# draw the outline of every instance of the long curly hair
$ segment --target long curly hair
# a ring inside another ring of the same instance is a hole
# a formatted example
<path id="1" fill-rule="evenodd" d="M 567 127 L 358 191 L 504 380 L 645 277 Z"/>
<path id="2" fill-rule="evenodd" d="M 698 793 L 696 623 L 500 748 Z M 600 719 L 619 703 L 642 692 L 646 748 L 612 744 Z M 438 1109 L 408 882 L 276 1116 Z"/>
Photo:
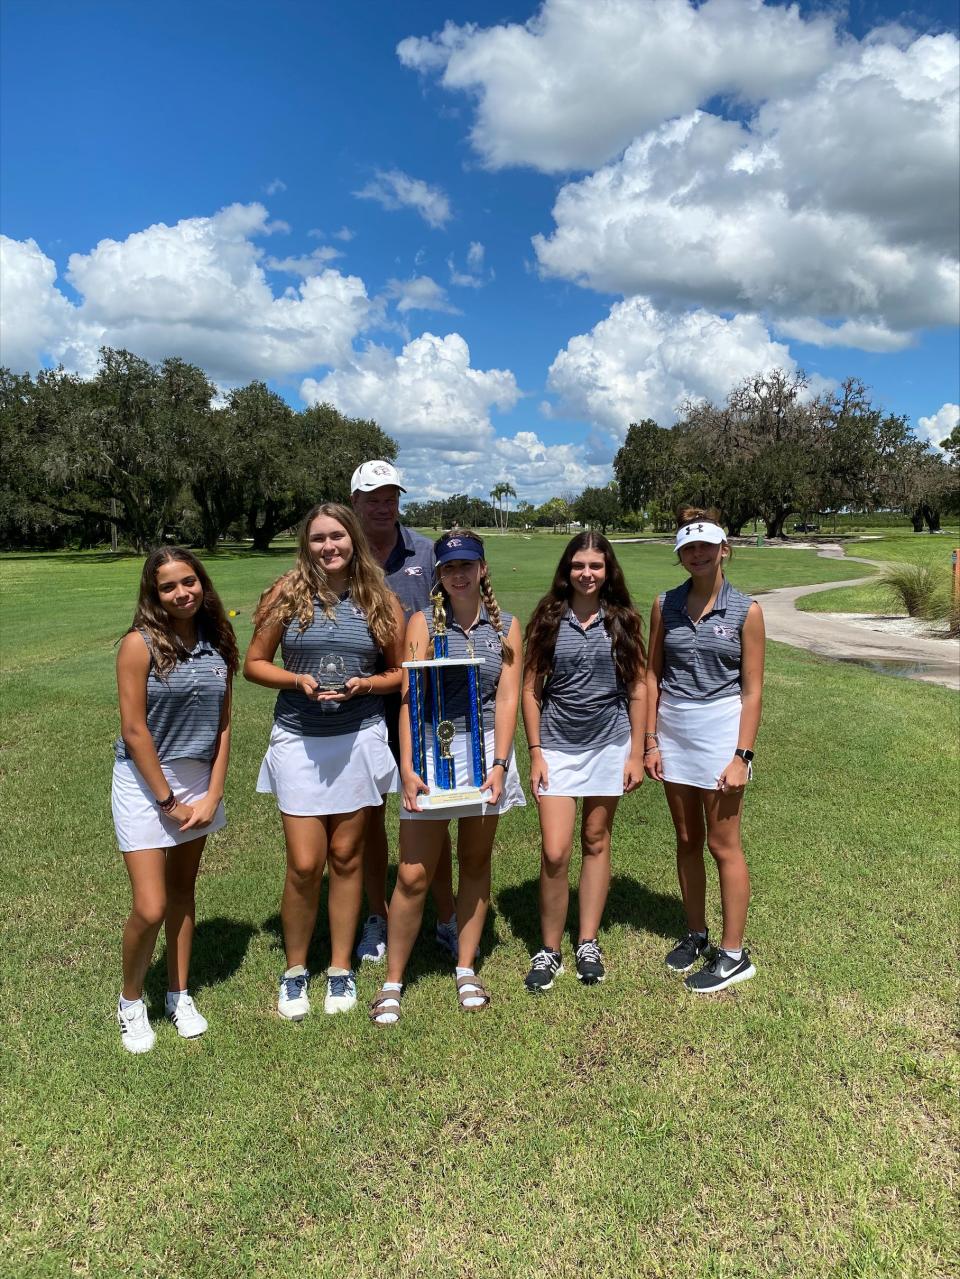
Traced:
<path id="1" fill-rule="evenodd" d="M 490 619 L 500 638 L 504 663 L 510 666 L 515 656 L 504 632 L 501 611 L 493 589 L 488 565 L 485 559 L 481 561 L 481 573 L 479 585 L 481 598 Z M 475 539 L 483 550 L 483 540 L 475 531 L 457 527 L 456 532 L 459 537 Z M 436 582 L 445 602 L 449 605 L 449 597 L 443 586 L 442 578 L 438 570 L 436 574 Z M 451 534 L 454 530 L 449 530 L 440 537 L 435 545 Z"/>
<path id="2" fill-rule="evenodd" d="M 605 579 L 599 593 L 604 615 L 604 625 L 611 639 L 613 657 L 620 680 L 629 688 L 643 673 L 646 661 L 642 620 L 634 607 L 621 569 L 610 542 L 598 532 L 586 531 L 575 536 L 566 546 L 559 562 L 549 591 L 536 606 L 526 628 L 525 641 L 525 670 L 544 680 L 549 679 L 560 623 L 572 598 L 571 567 L 575 555 L 582 550 L 598 550 L 604 555 Z"/>
<path id="3" fill-rule="evenodd" d="M 348 590 L 353 603 L 364 612 L 369 629 L 381 650 L 395 637 L 396 625 L 389 589 L 386 585 L 383 570 L 373 556 L 356 515 L 350 507 L 335 503 L 319 503 L 307 512 L 300 526 L 296 565 L 263 592 L 254 613 L 253 622 L 256 631 L 279 624 L 284 627 L 296 617 L 302 634 L 314 621 L 314 600 L 318 599 L 325 615 L 332 620 L 339 598 L 330 586 L 321 563 L 311 554 L 309 537 L 311 524 L 320 516 L 333 519 L 344 528 L 351 540 L 353 549 L 348 568 Z"/>
<path id="4" fill-rule="evenodd" d="M 176 546 L 164 546 L 151 551 L 143 565 L 135 613 L 129 631 L 142 631 L 149 637 L 153 668 L 161 678 L 166 678 L 177 662 L 188 657 L 188 650 L 172 626 L 170 617 L 164 608 L 159 595 L 157 576 L 160 568 L 167 563 L 183 563 L 191 569 L 202 585 L 203 600 L 196 616 L 197 635 L 216 648 L 224 660 L 231 677 L 236 674 L 239 664 L 239 652 L 233 628 L 227 617 L 220 599 L 203 565 L 189 550 Z"/>

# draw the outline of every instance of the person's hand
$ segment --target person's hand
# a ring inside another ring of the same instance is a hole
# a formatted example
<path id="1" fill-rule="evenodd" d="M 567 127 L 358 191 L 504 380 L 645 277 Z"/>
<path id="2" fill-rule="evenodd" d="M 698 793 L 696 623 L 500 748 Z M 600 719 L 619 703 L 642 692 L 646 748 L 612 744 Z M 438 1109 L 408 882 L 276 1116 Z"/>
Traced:
<path id="1" fill-rule="evenodd" d="M 417 800 L 420 794 L 430 794 L 430 789 L 423 780 L 416 774 L 411 772 L 402 774 L 402 803 L 405 810 L 412 812 L 420 812 Z"/>
<path id="2" fill-rule="evenodd" d="M 187 828 L 194 811 L 194 806 L 177 801 L 172 809 L 162 813 L 163 816 L 177 823 L 181 830 Z"/>
<path id="3" fill-rule="evenodd" d="M 544 758 L 542 750 L 538 750 L 531 756 L 530 775 L 530 788 L 535 801 L 539 803 L 541 791 L 548 791 L 548 766 Z"/>
<path id="4" fill-rule="evenodd" d="M 506 772 L 502 765 L 493 765 L 480 787 L 481 791 L 490 791 L 486 803 L 494 805 L 498 803 L 503 792 Z"/>
<path id="5" fill-rule="evenodd" d="M 644 762 L 642 752 L 631 752 L 624 765 L 623 778 L 623 789 L 625 794 L 629 793 L 640 786 L 644 779 Z"/>
<path id="6" fill-rule="evenodd" d="M 749 778 L 749 769 L 747 764 L 740 756 L 735 756 L 719 776 L 716 789 L 726 793 L 743 789 Z"/>
<path id="7" fill-rule="evenodd" d="M 208 826 L 213 820 L 219 807 L 219 801 L 209 795 L 205 795 L 198 801 L 190 806 L 185 805 L 179 806 L 191 812 L 188 819 L 182 822 L 180 827 L 181 831 Z"/>
<path id="8" fill-rule="evenodd" d="M 645 772 L 652 780 L 662 782 L 664 779 L 661 755 L 658 747 L 654 746 L 645 750 L 643 758 L 643 766 Z"/>
<path id="9" fill-rule="evenodd" d="M 307 674 L 301 674 L 297 676 L 297 683 L 292 691 L 301 693 L 310 700 L 317 700 L 318 688 L 317 680 L 311 675 Z"/>

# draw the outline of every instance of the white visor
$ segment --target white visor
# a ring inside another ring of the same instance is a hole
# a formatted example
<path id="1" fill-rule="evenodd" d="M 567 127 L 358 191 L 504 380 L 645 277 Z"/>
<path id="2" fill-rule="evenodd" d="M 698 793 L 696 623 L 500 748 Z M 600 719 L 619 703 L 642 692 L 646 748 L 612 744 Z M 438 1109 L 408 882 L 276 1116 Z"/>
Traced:
<path id="1" fill-rule="evenodd" d="M 675 547 L 677 551 L 687 544 L 697 542 L 704 542 L 714 544 L 720 544 L 727 541 L 727 535 L 719 525 L 706 520 L 692 521 L 680 527 L 676 534 Z"/>

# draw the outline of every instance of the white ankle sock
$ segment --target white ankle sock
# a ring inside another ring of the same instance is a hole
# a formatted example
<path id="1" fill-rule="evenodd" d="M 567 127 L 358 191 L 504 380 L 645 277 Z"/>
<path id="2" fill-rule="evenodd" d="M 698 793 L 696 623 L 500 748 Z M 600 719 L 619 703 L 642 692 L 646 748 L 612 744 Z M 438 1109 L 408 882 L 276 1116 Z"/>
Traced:
<path id="1" fill-rule="evenodd" d="M 143 1001 L 142 996 L 134 1000 L 128 1000 L 121 994 L 119 998 L 119 1006 L 124 1011 Z"/>
<path id="2" fill-rule="evenodd" d="M 742 948 L 735 950 L 723 948 L 723 953 L 728 957 L 738 962 L 742 957 Z"/>
<path id="3" fill-rule="evenodd" d="M 464 987 L 460 987 L 462 1002 L 465 1007 L 474 1007 L 482 1005 L 484 1001 L 481 996 L 472 997 L 469 986 Z M 461 967 L 457 966 L 455 971 L 457 979 L 461 979 L 467 977 L 476 977 L 473 967 Z"/>

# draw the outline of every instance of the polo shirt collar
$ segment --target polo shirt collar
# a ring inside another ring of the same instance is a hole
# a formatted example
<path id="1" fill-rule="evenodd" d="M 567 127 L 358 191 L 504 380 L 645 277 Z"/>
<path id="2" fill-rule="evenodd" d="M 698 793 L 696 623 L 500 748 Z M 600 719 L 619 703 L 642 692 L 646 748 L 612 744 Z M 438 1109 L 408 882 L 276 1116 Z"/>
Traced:
<path id="1" fill-rule="evenodd" d="M 569 623 L 583 632 L 604 621 L 605 613 L 602 600 L 599 600 L 597 612 L 592 622 L 586 628 L 582 625 L 569 604 L 564 615 L 564 619 Z"/>
<path id="2" fill-rule="evenodd" d="M 404 562 L 408 558 L 417 552 L 409 529 L 398 521 L 396 527 L 398 536 L 393 548 L 390 553 L 384 566 L 384 571 L 388 573 L 395 572 Z"/>
<path id="3" fill-rule="evenodd" d="M 716 613 L 724 613 L 728 605 L 731 587 L 724 575 L 720 589 L 713 606 L 705 616 L 710 616 Z M 691 577 L 687 582 L 683 602 L 683 611 L 689 616 L 687 608 L 687 602 L 693 582 Z"/>
<path id="4" fill-rule="evenodd" d="M 483 601 L 481 600 L 478 618 L 471 630 L 476 628 L 483 624 L 490 624 L 488 611 Z M 445 607 L 446 624 L 448 629 L 455 627 L 463 633 L 461 628 L 454 618 L 451 607 L 448 603 Z"/>

